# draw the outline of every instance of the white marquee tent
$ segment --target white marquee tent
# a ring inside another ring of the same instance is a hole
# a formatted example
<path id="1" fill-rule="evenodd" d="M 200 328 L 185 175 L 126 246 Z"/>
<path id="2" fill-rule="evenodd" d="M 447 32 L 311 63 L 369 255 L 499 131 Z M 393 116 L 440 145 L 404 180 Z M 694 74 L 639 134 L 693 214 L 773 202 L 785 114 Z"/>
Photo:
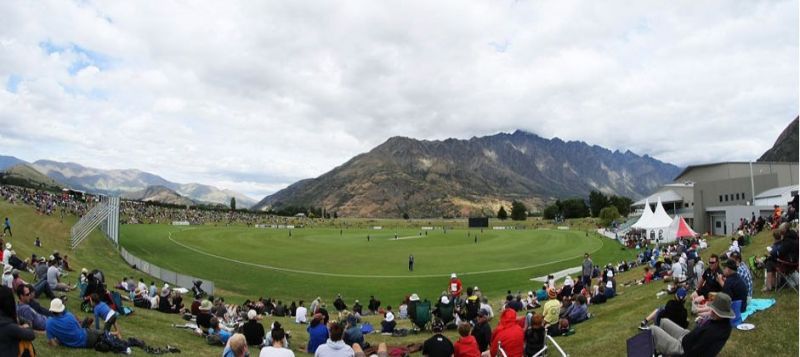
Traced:
<path id="1" fill-rule="evenodd" d="M 665 211 L 661 202 L 661 198 L 659 197 L 657 202 L 655 212 L 650 212 L 649 201 L 646 201 L 644 211 L 640 219 L 631 228 L 646 230 L 646 235 L 652 240 L 656 240 L 660 243 L 671 241 L 674 241 L 674 237 L 669 237 L 665 234 L 667 230 L 673 222 L 673 220 Z"/>

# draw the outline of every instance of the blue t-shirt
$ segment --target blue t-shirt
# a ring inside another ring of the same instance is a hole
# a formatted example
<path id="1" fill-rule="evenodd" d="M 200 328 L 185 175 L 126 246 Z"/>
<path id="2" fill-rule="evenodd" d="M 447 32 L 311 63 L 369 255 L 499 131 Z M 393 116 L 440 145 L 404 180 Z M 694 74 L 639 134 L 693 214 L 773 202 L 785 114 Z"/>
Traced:
<path id="1" fill-rule="evenodd" d="M 46 335 L 49 340 L 56 338 L 62 346 L 81 348 L 86 347 L 88 341 L 86 332 L 72 314 L 68 312 L 65 312 L 60 315 L 54 315 L 48 318 L 46 325 Z"/>
<path id="2" fill-rule="evenodd" d="M 226 330 L 222 329 L 221 328 L 218 332 L 220 339 L 221 340 L 223 344 L 227 344 L 228 339 L 231 337 L 231 333 Z M 218 331 L 216 331 L 212 328 L 210 328 L 208 332 L 208 333 L 212 335 L 216 333 Z"/>

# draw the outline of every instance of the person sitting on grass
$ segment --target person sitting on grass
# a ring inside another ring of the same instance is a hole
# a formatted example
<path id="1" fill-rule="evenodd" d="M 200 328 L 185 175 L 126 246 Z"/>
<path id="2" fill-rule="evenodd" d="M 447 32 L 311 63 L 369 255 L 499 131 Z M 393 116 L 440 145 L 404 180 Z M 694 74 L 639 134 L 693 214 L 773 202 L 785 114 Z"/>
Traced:
<path id="1" fill-rule="evenodd" d="M 307 322 L 307 309 L 304 305 L 304 301 L 300 300 L 298 305 L 294 313 L 295 317 L 295 322 L 299 324 L 306 324 Z"/>
<path id="2" fill-rule="evenodd" d="M 480 353 L 489 353 L 489 347 L 492 338 L 492 334 L 491 327 L 489 323 L 490 313 L 487 309 L 482 309 L 478 313 L 477 322 L 475 326 L 472 331 L 472 336 L 474 336 L 478 345 Z"/>
<path id="3" fill-rule="evenodd" d="M 422 349 L 422 355 L 426 357 L 452 357 L 454 354 L 454 348 L 452 342 L 447 337 L 442 334 L 444 330 L 445 326 L 441 319 L 435 317 L 431 326 L 434 335 L 425 341 L 424 341 Z"/>
<path id="4" fill-rule="evenodd" d="M 221 327 L 221 325 L 218 318 L 212 317 L 210 321 L 211 326 L 208 330 L 208 337 L 211 338 L 217 337 L 223 346 L 227 343 L 232 334 L 231 332 Z"/>
<path id="5" fill-rule="evenodd" d="M 502 347 L 508 357 L 522 357 L 524 349 L 524 332 L 521 326 L 517 323 L 516 312 L 512 309 L 505 309 L 501 315 L 499 324 L 494 330 L 490 347 L 490 356 L 498 356 L 498 348 Z M 558 300 L 554 298 L 552 300 L 557 302 Z M 558 316 L 556 312 L 556 317 Z"/>
<path id="6" fill-rule="evenodd" d="M 48 269 L 46 275 L 47 282 L 49 287 L 52 291 L 62 291 L 67 292 L 71 290 L 70 286 L 60 281 L 61 272 L 59 270 L 56 266 L 56 259 L 50 260 Z"/>
<path id="7" fill-rule="evenodd" d="M 222 357 L 244 357 L 249 356 L 248 345 L 245 336 L 239 333 L 236 333 L 229 338 L 223 351 Z"/>
<path id="8" fill-rule="evenodd" d="M 738 266 L 734 259 L 729 259 L 724 263 L 723 274 L 725 278 L 723 285 L 722 292 L 731 297 L 732 301 L 741 301 L 741 311 L 746 311 L 748 300 L 747 291 L 747 287 L 746 285 L 739 276 L 737 272 Z"/>
<path id="9" fill-rule="evenodd" d="M 472 329 L 471 324 L 465 321 L 458 326 L 458 332 L 460 337 L 454 345 L 454 357 L 480 357 L 481 354 L 476 338 L 470 334 Z"/>
<path id="10" fill-rule="evenodd" d="M 264 345 L 269 346 L 273 345 L 272 331 L 279 329 L 282 331 L 284 337 L 282 343 L 282 347 L 289 349 L 290 348 L 289 339 L 291 338 L 290 333 L 283 330 L 280 321 L 274 321 L 270 328 L 270 333 L 266 335 L 265 341 Z"/>
<path id="11" fill-rule="evenodd" d="M 641 322 L 640 327 L 642 329 L 646 328 L 650 323 L 654 322 L 658 327 L 663 319 L 668 319 L 682 328 L 687 329 L 689 324 L 688 319 L 688 312 L 685 306 L 685 300 L 687 293 L 686 289 L 682 287 L 675 290 L 674 299 L 667 302 L 665 306 L 656 309 Z"/>
<path id="12" fill-rule="evenodd" d="M 265 330 L 262 324 L 258 320 L 258 315 L 256 311 L 251 309 L 247 314 L 248 321 L 242 325 L 241 330 L 244 335 L 246 339 L 247 345 L 253 346 L 257 346 L 261 345 L 264 341 L 265 335 Z"/>
<path id="13" fill-rule="evenodd" d="M 742 262 L 741 255 L 740 253 L 732 253 L 731 258 L 738 264 L 737 273 L 739 277 L 744 283 L 747 288 L 747 292 L 748 302 L 752 297 L 753 287 L 753 283 L 752 274 L 746 264 Z"/>
<path id="14" fill-rule="evenodd" d="M 212 303 L 208 300 L 203 300 L 198 308 L 198 312 L 195 320 L 198 327 L 202 332 L 206 332 L 211 326 L 211 320 L 213 316 L 211 315 L 210 311 L 212 307 Z"/>
<path id="15" fill-rule="evenodd" d="M 545 304 L 543 308 L 544 320 L 547 326 L 556 322 L 557 322 L 560 312 L 561 306 L 561 302 L 557 299 L 557 295 L 555 289 L 551 288 L 548 291 L 548 296 L 549 300 Z"/>
<path id="16" fill-rule="evenodd" d="M 306 350 L 306 352 L 310 354 L 314 354 L 319 346 L 325 343 L 329 335 L 328 329 L 323 322 L 323 316 L 320 314 L 315 314 L 310 323 L 306 331 L 309 333 L 309 341 Z"/>
<path id="17" fill-rule="evenodd" d="M 330 338 L 327 339 L 326 343 L 318 347 L 314 355 L 316 357 L 354 357 L 354 352 L 353 348 L 344 343 L 343 339 L 344 329 L 341 324 L 332 321 L 329 325 Z"/>
<path id="18" fill-rule="evenodd" d="M 586 297 L 577 293 L 573 302 L 566 310 L 563 315 L 569 320 L 570 324 L 575 324 L 584 321 L 589 318 L 588 307 Z"/>
<path id="19" fill-rule="evenodd" d="M 719 258 L 716 254 L 712 254 L 710 257 L 708 262 L 709 266 L 702 274 L 702 276 L 698 278 L 697 290 L 691 295 L 693 301 L 703 301 L 708 299 L 708 294 L 712 292 L 718 292 L 722 290 L 722 285 L 723 281 L 722 276 L 722 272 L 719 265 Z"/>
<path id="20" fill-rule="evenodd" d="M 651 271 L 650 267 L 646 266 L 644 268 L 644 273 L 642 283 L 645 284 L 652 282 L 653 278 L 653 274 Z"/>
<path id="21" fill-rule="evenodd" d="M 358 324 L 358 320 L 357 316 L 353 314 L 347 317 L 347 324 L 344 336 L 345 343 L 351 346 L 356 343 L 360 345 L 364 345 L 364 337 L 362 332 Z"/>
<path id="22" fill-rule="evenodd" d="M 48 316 L 42 313 L 32 306 L 34 302 L 33 289 L 28 285 L 21 285 L 15 290 L 19 300 L 16 310 L 17 317 L 21 320 L 27 321 L 28 325 L 36 331 L 44 331 Z"/>
<path id="23" fill-rule="evenodd" d="M 531 357 L 543 349 L 545 345 L 545 339 L 546 331 L 544 327 L 544 316 L 540 314 L 534 313 L 531 319 L 531 323 L 525 331 L 525 357 Z"/>
<path id="24" fill-rule="evenodd" d="M 273 328 L 270 335 L 272 343 L 268 346 L 261 349 L 259 357 L 295 357 L 294 352 L 288 348 L 288 346 L 284 345 L 285 337 L 285 331 L 281 328 Z"/>
<path id="25" fill-rule="evenodd" d="M 95 325 L 95 329 L 99 329 L 99 324 L 102 319 L 104 323 L 103 331 L 110 333 L 112 327 L 114 330 L 113 334 L 120 338 L 121 338 L 121 332 L 116 322 L 118 316 L 117 312 L 110 308 L 105 302 L 101 301 L 99 296 L 96 292 L 89 295 L 89 301 L 92 305 Z"/>
<path id="26" fill-rule="evenodd" d="M 661 326 L 654 326 L 650 327 L 657 352 L 667 355 L 703 356 L 715 356 L 721 351 L 730 336 L 732 329 L 730 321 L 735 315 L 731 308 L 731 299 L 726 293 L 718 293 L 712 302 L 707 305 L 709 309 L 709 320 L 704 323 L 698 323 L 693 331 L 688 331 L 668 319 L 661 319 Z"/>
<path id="27" fill-rule="evenodd" d="M 50 346 L 57 346 L 61 345 L 73 348 L 93 348 L 102 333 L 101 331 L 96 330 L 86 327 L 91 323 L 87 320 L 80 324 L 74 315 L 67 311 L 61 299 L 51 299 L 50 310 L 52 314 L 47 320 L 45 329 L 48 342 Z"/>
<path id="28" fill-rule="evenodd" d="M 36 336 L 33 330 L 29 327 L 29 323 L 18 321 L 18 317 L 15 309 L 14 294 L 8 287 L 0 287 L 0 356 L 18 356 L 21 351 L 19 350 L 20 342 L 25 341 L 33 341 Z"/>
<path id="29" fill-rule="evenodd" d="M 396 324 L 395 317 L 390 304 L 386 309 L 384 318 L 381 322 L 381 333 L 393 333 L 397 323 Z"/>

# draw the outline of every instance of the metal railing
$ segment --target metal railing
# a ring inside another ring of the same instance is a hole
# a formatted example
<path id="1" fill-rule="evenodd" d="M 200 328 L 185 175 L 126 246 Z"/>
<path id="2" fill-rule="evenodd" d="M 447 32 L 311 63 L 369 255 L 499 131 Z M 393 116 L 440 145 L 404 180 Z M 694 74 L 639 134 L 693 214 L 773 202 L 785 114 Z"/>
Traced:
<path id="1" fill-rule="evenodd" d="M 211 281 L 202 279 L 187 275 L 179 274 L 179 273 L 162 268 L 139 258 L 130 253 L 124 248 L 120 248 L 120 255 L 128 264 L 145 273 L 153 277 L 161 280 L 175 286 L 184 287 L 190 289 L 194 286 L 194 281 L 200 280 L 202 282 L 201 287 L 204 291 L 210 295 L 213 295 L 215 284 Z"/>

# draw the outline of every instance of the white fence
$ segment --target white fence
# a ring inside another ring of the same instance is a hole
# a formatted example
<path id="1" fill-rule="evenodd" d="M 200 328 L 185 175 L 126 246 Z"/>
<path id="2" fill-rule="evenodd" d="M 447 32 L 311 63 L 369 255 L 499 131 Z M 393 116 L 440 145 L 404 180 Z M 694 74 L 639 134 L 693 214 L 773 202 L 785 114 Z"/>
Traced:
<path id="1" fill-rule="evenodd" d="M 214 282 L 190 276 L 181 274 L 157 266 L 139 258 L 131 254 L 124 248 L 120 248 L 120 254 L 125 261 L 139 270 L 151 276 L 166 282 L 174 286 L 184 287 L 190 290 L 193 286 L 193 281 L 200 280 L 202 281 L 201 288 L 210 295 L 213 295 L 214 289 Z"/>

